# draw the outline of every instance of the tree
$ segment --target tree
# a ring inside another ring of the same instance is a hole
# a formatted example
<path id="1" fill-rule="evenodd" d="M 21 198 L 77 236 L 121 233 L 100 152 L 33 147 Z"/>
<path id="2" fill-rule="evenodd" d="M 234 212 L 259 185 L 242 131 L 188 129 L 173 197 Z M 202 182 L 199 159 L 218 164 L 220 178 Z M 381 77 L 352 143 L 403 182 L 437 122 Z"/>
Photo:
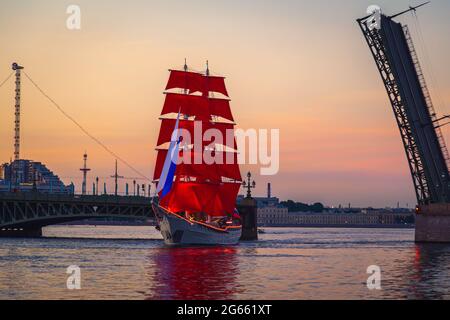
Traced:
<path id="1" fill-rule="evenodd" d="M 312 205 L 304 204 L 306 203 L 296 202 L 292 201 L 294 200 L 287 200 L 289 201 L 284 201 L 280 203 L 282 206 L 287 207 L 289 212 L 314 212 L 319 213 L 323 212 L 324 208 L 323 204 L 319 203 L 316 203 Z"/>

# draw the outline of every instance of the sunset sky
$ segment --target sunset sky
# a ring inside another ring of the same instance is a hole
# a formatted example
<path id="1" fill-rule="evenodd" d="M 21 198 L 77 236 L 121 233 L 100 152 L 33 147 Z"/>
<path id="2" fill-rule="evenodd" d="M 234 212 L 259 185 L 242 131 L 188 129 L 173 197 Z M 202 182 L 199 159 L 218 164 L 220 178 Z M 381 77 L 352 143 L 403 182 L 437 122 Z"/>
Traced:
<path id="1" fill-rule="evenodd" d="M 232 110 L 239 128 L 280 129 L 280 172 L 276 176 L 260 177 L 258 167 L 242 167 L 243 173 L 250 169 L 255 175 L 258 195 L 265 195 L 267 182 L 271 182 L 274 194 L 282 199 L 292 199 L 309 203 L 319 201 L 329 205 L 380 206 L 415 205 L 412 183 L 399 134 L 386 93 L 367 46 L 355 19 L 366 15 L 366 7 L 376 3 L 388 14 L 400 12 L 418 1 L 358 0 L 347 1 L 253 0 L 200 1 L 96 0 L 61 1 L 49 0 L 2 0 L 0 7 L 0 82 L 11 73 L 11 63 L 16 61 L 25 66 L 25 71 L 56 101 L 89 131 L 144 174 L 151 178 L 156 154 L 154 150 L 160 124 L 158 119 L 164 100 L 163 90 L 168 80 L 168 68 L 181 68 L 186 56 L 190 67 L 202 71 L 208 58 L 213 73 L 227 76 L 228 90 L 232 99 Z M 95 176 L 103 178 L 113 174 L 115 159 L 92 141 L 52 106 L 25 78 L 22 89 L 22 158 L 42 161 L 67 183 L 74 182 L 80 191 L 82 155 L 87 150 L 91 169 L 89 189 Z M 410 14 L 398 19 L 410 25 L 438 114 L 450 113 L 450 19 L 450 1 L 435 0 L 418 12 L 431 64 L 427 63 Z M 0 162 L 7 162 L 13 154 L 14 118 L 14 83 L 12 78 L 0 91 Z M 81 30 L 73 31 L 66 28 L 66 7 L 71 4 L 80 5 L 82 14 Z M 120 174 L 130 178 L 137 174 L 119 163 Z M 108 178 L 109 191 L 113 190 L 112 180 Z M 447 141 L 450 133 L 448 128 L 444 130 Z"/>

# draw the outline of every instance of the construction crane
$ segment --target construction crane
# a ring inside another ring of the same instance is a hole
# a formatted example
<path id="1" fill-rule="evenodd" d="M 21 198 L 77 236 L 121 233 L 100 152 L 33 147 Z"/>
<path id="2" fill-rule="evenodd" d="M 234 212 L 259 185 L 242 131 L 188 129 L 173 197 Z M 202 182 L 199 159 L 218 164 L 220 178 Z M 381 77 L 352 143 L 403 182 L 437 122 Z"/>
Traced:
<path id="1" fill-rule="evenodd" d="M 15 98 L 15 125 L 14 146 L 14 160 L 16 161 L 20 160 L 20 126 L 21 92 L 21 71 L 25 68 L 15 63 L 12 64 L 12 69 L 15 73 L 16 78 L 15 83 L 16 87 L 15 92 L 16 93 Z"/>

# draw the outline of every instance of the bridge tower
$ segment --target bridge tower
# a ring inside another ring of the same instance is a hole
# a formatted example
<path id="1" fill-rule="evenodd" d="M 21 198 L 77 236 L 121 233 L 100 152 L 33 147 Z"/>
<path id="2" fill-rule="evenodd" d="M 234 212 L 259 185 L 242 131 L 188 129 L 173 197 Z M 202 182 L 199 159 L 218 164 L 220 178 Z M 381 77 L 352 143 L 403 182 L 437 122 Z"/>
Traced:
<path id="1" fill-rule="evenodd" d="M 379 11 L 357 20 L 372 54 L 388 95 L 402 139 L 413 181 L 418 202 L 416 221 L 416 242 L 450 242 L 450 157 L 441 131 L 439 121 L 448 117 L 438 118 L 435 111 L 411 36 L 407 26 L 395 21 L 394 18 L 423 6 L 423 4 L 392 16 L 386 16 Z"/>
<path id="2" fill-rule="evenodd" d="M 83 157 L 84 161 L 84 167 L 79 170 L 83 172 L 82 193 L 82 195 L 86 195 L 87 181 L 87 173 L 92 170 L 88 168 L 87 167 L 87 160 L 88 156 L 86 152 Z"/>

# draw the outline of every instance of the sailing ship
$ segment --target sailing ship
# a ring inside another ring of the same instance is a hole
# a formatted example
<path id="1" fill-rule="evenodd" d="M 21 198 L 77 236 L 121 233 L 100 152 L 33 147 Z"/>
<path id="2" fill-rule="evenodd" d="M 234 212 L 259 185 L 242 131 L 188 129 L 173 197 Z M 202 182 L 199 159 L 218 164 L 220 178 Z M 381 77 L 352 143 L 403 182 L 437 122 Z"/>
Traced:
<path id="1" fill-rule="evenodd" d="M 157 184 L 156 190 L 158 197 L 152 204 L 158 223 L 157 227 L 160 231 L 167 245 L 230 245 L 237 244 L 242 234 L 242 223 L 235 204 L 242 180 L 237 159 L 237 148 L 234 133 L 235 122 L 230 107 L 230 100 L 225 84 L 225 77 L 211 76 L 207 62 L 206 73 L 190 71 L 185 63 L 183 70 L 169 70 L 170 76 L 164 93 L 166 97 L 160 118 L 162 122 L 156 149 L 158 153 L 155 168 L 154 179 Z M 220 133 L 223 139 L 211 138 L 208 143 L 204 141 L 205 133 L 212 129 L 216 133 Z M 187 140 L 186 135 L 194 138 Z"/>

